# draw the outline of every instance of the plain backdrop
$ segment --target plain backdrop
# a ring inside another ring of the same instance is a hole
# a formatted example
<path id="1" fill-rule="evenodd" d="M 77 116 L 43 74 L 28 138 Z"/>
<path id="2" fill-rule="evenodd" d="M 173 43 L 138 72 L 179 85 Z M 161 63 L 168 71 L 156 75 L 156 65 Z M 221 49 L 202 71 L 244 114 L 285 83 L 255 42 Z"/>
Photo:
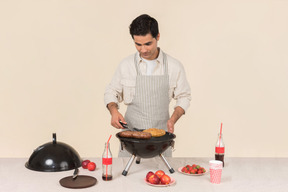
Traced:
<path id="1" fill-rule="evenodd" d="M 173 157 L 213 157 L 216 142 L 221 122 L 223 123 L 223 136 L 226 147 L 226 157 L 288 157 L 288 124 L 287 120 L 288 106 L 288 1 L 280 0 L 151 0 L 142 1 L 136 0 L 107 1 L 89 0 L 0 0 L 0 157 L 29 157 L 35 148 L 52 140 L 52 133 L 57 133 L 57 140 L 70 145 L 77 150 L 81 157 L 101 157 L 105 144 L 111 134 L 111 148 L 113 156 L 117 156 L 120 141 L 114 135 L 119 131 L 110 125 L 110 115 L 103 102 L 104 91 L 111 79 L 119 62 L 125 57 L 136 52 L 128 28 L 132 20 L 141 14 L 146 13 L 156 18 L 159 22 L 160 36 L 159 45 L 163 51 L 183 62 L 192 92 L 191 106 L 185 115 L 177 123 L 175 128 L 176 140 Z M 124 114 L 126 107 L 121 103 L 120 110 Z M 172 111 L 174 101 L 170 105 Z"/>

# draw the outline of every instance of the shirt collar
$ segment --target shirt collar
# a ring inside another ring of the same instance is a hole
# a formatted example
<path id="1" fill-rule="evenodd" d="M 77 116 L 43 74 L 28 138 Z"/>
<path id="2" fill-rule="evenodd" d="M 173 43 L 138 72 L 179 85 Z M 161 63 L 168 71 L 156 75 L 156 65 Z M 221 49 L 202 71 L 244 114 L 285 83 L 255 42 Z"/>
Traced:
<path id="1" fill-rule="evenodd" d="M 160 64 L 158 63 L 163 63 L 163 53 L 161 49 L 159 47 L 159 54 L 157 58 L 156 59 L 157 63 Z M 136 60 L 138 65 L 143 62 L 143 60 L 140 56 L 139 52 L 137 52 L 137 55 Z"/>

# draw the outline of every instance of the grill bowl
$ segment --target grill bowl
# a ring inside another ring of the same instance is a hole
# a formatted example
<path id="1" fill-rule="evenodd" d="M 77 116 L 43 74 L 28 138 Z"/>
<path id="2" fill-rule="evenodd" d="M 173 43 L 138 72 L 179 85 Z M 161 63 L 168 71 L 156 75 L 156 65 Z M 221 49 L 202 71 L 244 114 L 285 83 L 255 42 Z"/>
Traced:
<path id="1" fill-rule="evenodd" d="M 120 137 L 119 134 L 121 133 L 117 133 L 116 136 L 120 141 L 121 142 L 121 146 L 125 148 L 127 151 L 133 155 L 143 158 L 152 158 L 161 154 L 169 147 L 174 145 L 174 140 L 176 137 L 176 135 L 172 133 L 166 132 L 166 134 L 160 137 L 153 137 L 150 139 L 144 139 L 128 138 Z"/>

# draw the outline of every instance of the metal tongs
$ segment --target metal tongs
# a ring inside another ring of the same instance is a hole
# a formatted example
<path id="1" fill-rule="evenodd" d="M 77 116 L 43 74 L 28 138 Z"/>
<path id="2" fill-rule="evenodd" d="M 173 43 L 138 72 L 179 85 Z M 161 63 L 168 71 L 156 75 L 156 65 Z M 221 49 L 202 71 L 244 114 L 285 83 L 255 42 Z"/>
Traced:
<path id="1" fill-rule="evenodd" d="M 121 121 L 118 122 L 126 129 L 130 129 L 128 127 L 128 124 L 125 124 Z M 137 131 L 139 131 L 141 132 L 145 129 L 132 128 L 132 130 Z"/>

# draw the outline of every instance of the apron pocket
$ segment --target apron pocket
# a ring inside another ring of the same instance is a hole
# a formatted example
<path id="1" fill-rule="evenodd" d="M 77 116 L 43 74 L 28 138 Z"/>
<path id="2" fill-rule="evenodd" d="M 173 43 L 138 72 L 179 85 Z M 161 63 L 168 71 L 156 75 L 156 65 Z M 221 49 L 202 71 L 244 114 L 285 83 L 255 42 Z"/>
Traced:
<path id="1" fill-rule="evenodd" d="M 124 104 L 128 105 L 129 104 L 131 103 L 135 95 L 136 80 L 131 80 L 123 79 L 125 80 L 121 80 L 121 83 L 123 87 L 123 96 Z"/>

